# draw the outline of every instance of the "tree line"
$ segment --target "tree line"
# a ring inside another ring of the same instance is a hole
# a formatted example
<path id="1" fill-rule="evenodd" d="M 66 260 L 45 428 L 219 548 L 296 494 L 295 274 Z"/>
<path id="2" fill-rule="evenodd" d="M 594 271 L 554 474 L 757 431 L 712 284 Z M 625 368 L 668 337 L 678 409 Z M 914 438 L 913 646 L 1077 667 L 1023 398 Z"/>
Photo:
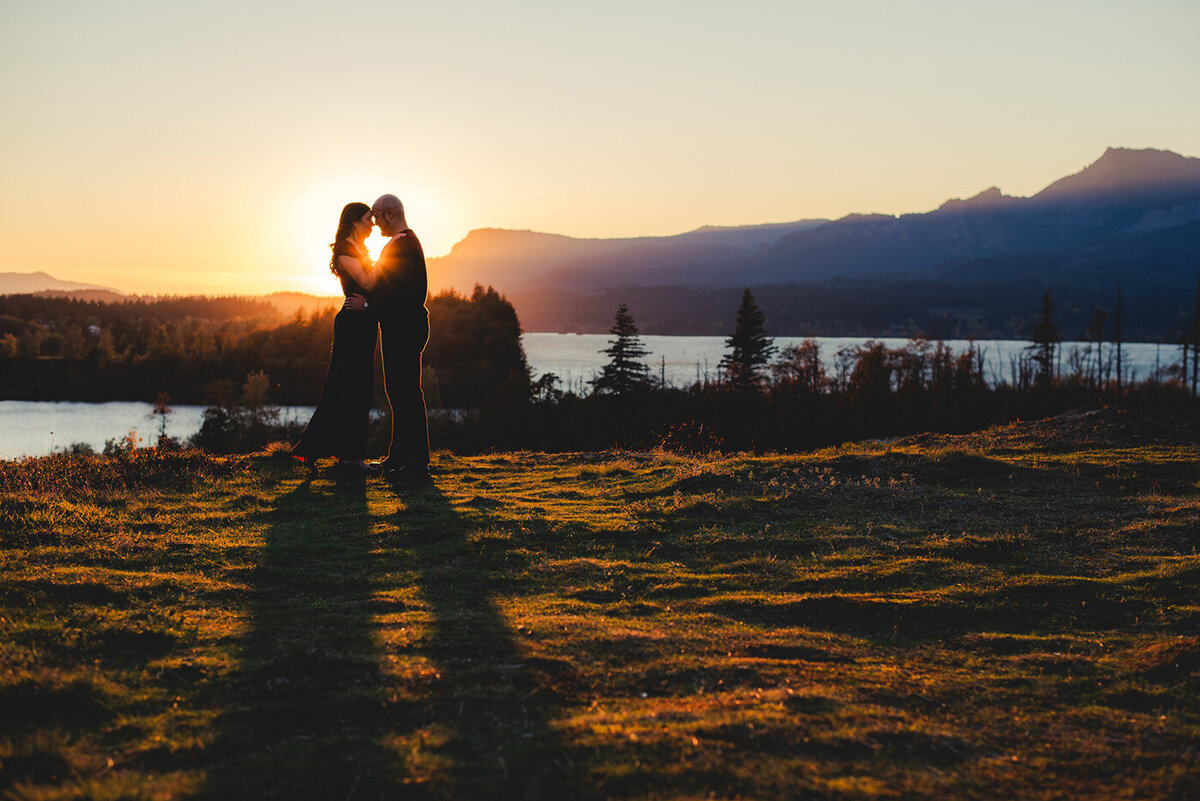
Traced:
<path id="1" fill-rule="evenodd" d="M 470 452 L 492 449 L 590 450 L 616 446 L 630 447 L 795 449 L 859 438 L 932 431 L 965 431 L 1002 420 L 1032 417 L 1115 401 L 1195 408 L 1200 336 L 1200 282 L 1192 325 L 1181 341 L 1180 359 L 1142 382 L 1130 382 L 1122 362 L 1122 294 L 1094 313 L 1087 347 L 1063 357 L 1053 296 L 1045 292 L 1039 314 L 1026 318 L 1030 348 L 1013 360 L 1007 379 L 988 384 L 978 348 L 956 354 L 942 342 L 916 338 L 896 349 L 874 340 L 839 350 L 829 362 L 814 337 L 780 350 L 768 334 L 766 317 L 749 288 L 744 289 L 716 378 L 677 388 L 655 378 L 630 307 L 621 302 L 612 321 L 604 368 L 588 386 L 568 391 L 554 374 L 532 377 L 521 343 L 521 325 L 513 304 L 492 288 L 479 286 L 468 296 L 446 291 L 429 299 L 432 337 L 426 351 L 424 382 L 434 446 Z M 128 304 L 92 304 L 55 298 L 0 296 L 0 397 L 21 399 L 124 400 L 206 404 L 205 427 L 194 443 L 216 451 L 260 447 L 271 439 L 292 439 L 299 432 L 279 426 L 276 406 L 313 404 L 325 379 L 335 307 L 320 308 L 282 320 L 263 304 L 204 299 Z M 373 423 L 372 448 L 378 455 L 385 446 L 388 421 L 383 417 Z M 375 409 L 387 409 L 378 381 Z"/>
<path id="2" fill-rule="evenodd" d="M 269 376 L 269 395 L 276 404 L 309 406 L 317 401 L 327 369 L 336 306 L 326 304 L 283 320 L 268 302 L 241 298 L 184 298 L 115 303 L 91 302 L 33 295 L 0 296 L 0 399 L 94 401 L 123 400 L 154 402 L 164 392 L 176 404 L 206 404 L 229 398 L 254 373 Z M 427 390 L 434 406 L 471 407 L 487 404 L 495 392 L 528 392 L 528 368 L 520 342 L 520 328 L 514 308 L 493 289 L 477 286 L 469 297 L 448 291 L 431 298 L 428 305 L 436 336 L 426 350 Z M 385 407 L 380 386 L 375 406 Z"/>
<path id="3" fill-rule="evenodd" d="M 654 377 L 634 319 L 626 303 L 618 306 L 604 353 L 609 361 L 583 391 L 566 391 L 552 373 L 534 382 L 531 402 L 496 416 L 485 409 L 442 428 L 442 438 L 460 450 L 519 447 L 551 450 L 659 446 L 687 450 L 722 448 L 782 450 L 812 447 L 865 437 L 891 436 L 928 431 L 962 432 L 1005 420 L 1034 417 L 1115 402 L 1195 409 L 1195 371 L 1184 366 L 1197 352 L 1193 346 L 1178 362 L 1136 384 L 1128 381 L 1121 363 L 1120 295 L 1107 326 L 1097 324 L 1095 352 L 1089 346 L 1063 369 L 1059 355 L 1060 340 L 1051 293 L 1044 294 L 1040 315 L 1027 328 L 1030 346 L 1013 361 L 1010 378 L 992 385 L 984 378 L 982 352 L 973 346 L 957 354 L 942 342 L 916 338 L 895 349 L 875 340 L 838 350 L 829 369 L 815 337 L 780 350 L 767 333 L 765 316 L 747 287 L 742 296 L 716 379 L 682 387 L 669 386 Z"/>

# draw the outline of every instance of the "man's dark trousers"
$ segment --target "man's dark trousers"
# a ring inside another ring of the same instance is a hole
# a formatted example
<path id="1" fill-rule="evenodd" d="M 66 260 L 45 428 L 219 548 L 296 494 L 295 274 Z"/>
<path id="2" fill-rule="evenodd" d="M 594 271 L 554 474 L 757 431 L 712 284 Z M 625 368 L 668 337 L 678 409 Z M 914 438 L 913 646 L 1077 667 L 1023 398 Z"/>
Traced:
<path id="1" fill-rule="evenodd" d="M 391 412 L 391 442 L 385 463 L 390 466 L 410 468 L 427 469 L 429 462 L 429 444 L 426 406 L 421 385 L 422 353 L 429 336 L 428 318 L 423 307 L 415 316 L 420 319 L 380 321 L 380 337 L 384 368 L 384 388 Z"/>

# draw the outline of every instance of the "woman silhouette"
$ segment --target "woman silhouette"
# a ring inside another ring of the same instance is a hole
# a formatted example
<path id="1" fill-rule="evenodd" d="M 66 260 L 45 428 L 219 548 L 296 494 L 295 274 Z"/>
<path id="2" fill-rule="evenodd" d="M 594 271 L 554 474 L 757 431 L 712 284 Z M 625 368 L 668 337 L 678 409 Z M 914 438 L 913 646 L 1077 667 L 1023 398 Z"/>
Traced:
<path id="1" fill-rule="evenodd" d="M 336 314 L 328 371 L 318 404 L 306 428 L 291 453 L 314 473 L 317 459 L 327 456 L 337 457 L 340 464 L 366 473 L 374 470 L 364 462 L 373 387 L 374 357 L 378 334 L 378 324 L 368 302 L 363 310 L 343 309 Z M 345 296 L 360 295 L 369 298 L 378 280 L 363 242 L 374 228 L 371 208 L 364 203 L 349 203 L 341 212 L 329 268 L 339 279 Z"/>

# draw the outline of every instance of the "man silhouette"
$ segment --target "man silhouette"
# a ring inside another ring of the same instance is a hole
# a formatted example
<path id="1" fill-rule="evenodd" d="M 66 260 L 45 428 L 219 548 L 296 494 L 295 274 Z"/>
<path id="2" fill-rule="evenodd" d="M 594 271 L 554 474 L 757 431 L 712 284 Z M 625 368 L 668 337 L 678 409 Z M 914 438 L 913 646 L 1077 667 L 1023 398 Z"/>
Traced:
<path id="1" fill-rule="evenodd" d="M 381 251 L 375 267 L 379 277 L 369 305 L 378 318 L 384 371 L 384 389 L 391 412 L 391 437 L 388 454 L 380 466 L 384 475 L 393 480 L 429 481 L 429 450 L 427 412 L 421 384 L 422 354 L 429 337 L 428 311 L 425 306 L 428 287 L 427 273 L 422 247 L 416 235 L 407 225 L 403 204 L 394 194 L 384 194 L 372 205 L 372 213 L 381 233 L 392 238 Z"/>

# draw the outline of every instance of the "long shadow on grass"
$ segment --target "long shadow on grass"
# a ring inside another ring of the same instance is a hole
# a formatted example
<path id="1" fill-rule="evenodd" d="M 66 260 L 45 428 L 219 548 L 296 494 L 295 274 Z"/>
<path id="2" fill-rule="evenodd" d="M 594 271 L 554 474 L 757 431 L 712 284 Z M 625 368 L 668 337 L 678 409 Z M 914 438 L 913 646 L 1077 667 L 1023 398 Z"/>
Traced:
<path id="1" fill-rule="evenodd" d="M 516 639 L 494 601 L 503 575 L 489 568 L 469 542 L 467 526 L 441 492 L 432 488 L 396 489 L 403 503 L 394 520 L 400 534 L 372 535 L 365 484 L 348 480 L 337 485 L 306 481 L 278 499 L 270 515 L 264 550 L 251 578 L 248 631 L 242 636 L 234 685 L 216 690 L 219 702 L 231 706 L 218 723 L 215 743 L 206 750 L 208 780 L 199 797 L 217 799 L 574 799 L 584 795 L 571 781 L 572 762 L 549 724 L 563 667 L 547 661 L 523 660 Z M 409 608 L 386 593 L 413 581 L 429 620 L 421 640 L 388 653 L 375 614 Z M 380 668 L 386 658 L 394 658 L 401 669 L 393 675 Z M 436 671 L 416 670 L 424 658 Z"/>
<path id="2" fill-rule="evenodd" d="M 372 622 L 373 572 L 370 522 L 364 481 L 345 480 L 334 483 L 305 481 L 279 498 L 270 514 L 262 555 L 250 578 L 249 627 L 240 640 L 239 671 L 219 699 L 230 707 L 218 723 L 216 740 L 209 750 L 208 780 L 200 797 L 218 799 L 282 798 L 289 799 L 397 798 L 403 778 L 400 761 L 382 745 L 391 713 L 381 701 L 387 682 L 380 669 Z"/>
<path id="3" fill-rule="evenodd" d="M 434 782 L 440 796 L 467 799 L 576 799 L 593 795 L 574 781 L 574 765 L 566 748 L 550 724 L 554 710 L 574 695 L 573 669 L 569 664 L 526 656 L 495 600 L 506 591 L 503 553 L 485 557 L 470 540 L 468 526 L 441 491 L 433 487 L 407 488 L 400 486 L 395 489 L 405 504 L 396 519 L 411 550 L 419 593 L 432 619 L 421 650 L 439 669 L 438 691 L 424 695 L 418 715 L 445 734 L 435 751 L 452 767 Z"/>

